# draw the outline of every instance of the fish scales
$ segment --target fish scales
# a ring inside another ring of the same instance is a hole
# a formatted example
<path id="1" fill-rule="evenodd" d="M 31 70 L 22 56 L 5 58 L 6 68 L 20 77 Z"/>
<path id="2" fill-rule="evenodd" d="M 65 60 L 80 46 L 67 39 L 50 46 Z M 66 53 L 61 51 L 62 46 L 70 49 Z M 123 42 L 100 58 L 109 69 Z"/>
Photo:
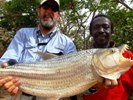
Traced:
<path id="1" fill-rule="evenodd" d="M 122 53 L 126 50 L 127 45 L 124 45 L 117 48 L 103 49 L 92 49 L 80 51 L 79 52 L 61 56 L 60 57 L 56 57 L 45 61 L 32 63 L 17 64 L 13 66 L 8 66 L 8 68 L 4 69 L 0 69 L 0 77 L 8 76 L 9 75 L 14 76 L 20 79 L 21 82 L 20 89 L 24 92 L 32 95 L 45 97 L 49 99 L 55 97 L 53 98 L 58 99 L 75 95 L 81 93 L 85 91 L 97 83 L 97 82 L 100 78 L 101 77 L 112 79 L 116 78 L 116 79 L 120 76 L 122 72 L 126 71 L 132 64 L 133 66 L 133 61 L 130 60 L 122 57 Z M 109 63 L 110 65 L 110 60 L 112 65 L 113 66 L 108 66 Z M 108 60 L 103 60 L 106 58 Z M 116 75 L 114 78 L 114 74 Z"/>
<path id="2" fill-rule="evenodd" d="M 55 69 L 51 70 L 53 69 L 47 69 L 47 68 L 45 69 L 44 67 L 40 68 L 39 66 L 39 68 L 34 66 L 30 67 L 27 67 L 27 66 L 23 69 L 26 69 L 24 70 L 22 70 L 23 67 L 20 66 L 16 67 L 17 66 L 13 67 L 13 65 L 11 70 L 14 69 L 16 69 L 16 73 L 12 72 L 14 71 L 8 71 L 11 69 L 7 68 L 9 69 L 5 69 L 5 73 L 3 69 L 3 75 L 6 74 L 8 74 L 8 76 L 10 72 L 11 74 L 9 75 L 15 74 L 13 75 L 17 74 L 18 76 L 19 74 L 23 76 L 26 76 L 27 78 L 27 74 L 29 78 L 30 74 L 32 78 L 33 76 L 36 77 L 38 75 L 42 74 L 41 76 L 46 73 L 47 77 L 49 72 L 50 74 L 50 75 L 53 79 L 53 76 L 65 77 L 63 76 L 66 75 L 70 76 L 72 74 L 74 75 L 75 73 L 74 72 L 78 71 L 77 75 L 80 71 L 81 73 L 82 68 L 84 70 L 81 66 L 85 66 L 81 63 L 85 62 L 86 65 L 87 61 L 86 60 L 83 61 L 81 62 L 82 61 L 77 61 L 77 63 L 73 63 L 71 64 L 68 60 L 68 64 L 63 66 L 61 65 L 63 64 L 59 64 L 58 66 L 62 66 L 60 69 L 55 67 L 52 67 Z M 57 73 L 65 73 L 68 72 L 68 74 L 63 74 L 61 75 Z M 65 67 L 68 69 L 63 68 Z M 25 70 L 28 69 L 26 72 Z M 84 57 L 85 60 L 86 59 L 85 57 Z M 51 60 L 50 63 L 52 63 Z M 81 68 L 80 69 L 80 70 L 77 69 Z M 47 78 L 46 76 L 45 78 Z"/>

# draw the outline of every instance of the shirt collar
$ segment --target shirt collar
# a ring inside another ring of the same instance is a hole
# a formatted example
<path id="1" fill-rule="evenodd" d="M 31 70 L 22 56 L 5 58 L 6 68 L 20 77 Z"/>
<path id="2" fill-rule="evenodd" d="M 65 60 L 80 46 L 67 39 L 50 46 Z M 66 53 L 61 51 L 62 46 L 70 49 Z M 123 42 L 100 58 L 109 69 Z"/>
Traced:
<path id="1" fill-rule="evenodd" d="M 57 30 L 56 26 L 53 31 L 48 33 L 46 36 L 51 37 L 52 37 L 56 34 Z M 41 33 L 40 28 L 38 25 L 37 30 L 36 32 L 38 36 L 39 36 L 46 37 Z"/>

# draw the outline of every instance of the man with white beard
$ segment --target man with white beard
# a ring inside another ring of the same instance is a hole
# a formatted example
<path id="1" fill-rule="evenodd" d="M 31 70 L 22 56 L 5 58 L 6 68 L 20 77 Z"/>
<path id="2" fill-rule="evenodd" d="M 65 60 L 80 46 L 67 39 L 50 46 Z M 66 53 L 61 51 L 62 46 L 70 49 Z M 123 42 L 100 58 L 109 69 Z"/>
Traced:
<path id="1" fill-rule="evenodd" d="M 10 44 L 7 50 L 1 58 L 0 61 L 0 65 L 1 63 L 4 67 L 4 62 L 10 62 L 9 64 L 18 63 L 33 62 L 40 61 L 44 60 L 37 54 L 33 52 L 46 52 L 58 55 L 62 55 L 74 52 L 76 52 L 76 48 L 72 40 L 62 33 L 56 28 L 56 23 L 58 22 L 60 15 L 59 7 L 60 9 L 60 4 L 58 0 L 42 0 L 37 10 L 38 20 L 39 20 L 39 24 L 37 27 L 31 28 L 22 28 L 19 30 L 17 32 L 14 38 Z M 18 80 L 11 76 L 9 76 L 2 79 L 0 81 L 0 86 L 2 86 L 7 89 L 8 92 L 12 93 L 12 95 L 17 93 L 18 91 L 18 87 L 17 87 L 20 82 Z M 42 100 L 38 97 L 35 97 L 25 93 L 23 93 L 20 99 L 23 100 L 36 100 Z"/>

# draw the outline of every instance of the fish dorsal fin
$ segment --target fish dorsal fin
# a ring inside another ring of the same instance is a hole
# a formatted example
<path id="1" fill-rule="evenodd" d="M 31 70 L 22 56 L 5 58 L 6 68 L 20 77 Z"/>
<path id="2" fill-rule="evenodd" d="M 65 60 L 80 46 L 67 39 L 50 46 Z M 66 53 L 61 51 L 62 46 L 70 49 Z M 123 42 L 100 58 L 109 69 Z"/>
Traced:
<path id="1" fill-rule="evenodd" d="M 56 57 L 58 56 L 50 53 L 44 52 L 34 52 L 43 58 L 45 60 L 51 59 L 55 57 Z"/>

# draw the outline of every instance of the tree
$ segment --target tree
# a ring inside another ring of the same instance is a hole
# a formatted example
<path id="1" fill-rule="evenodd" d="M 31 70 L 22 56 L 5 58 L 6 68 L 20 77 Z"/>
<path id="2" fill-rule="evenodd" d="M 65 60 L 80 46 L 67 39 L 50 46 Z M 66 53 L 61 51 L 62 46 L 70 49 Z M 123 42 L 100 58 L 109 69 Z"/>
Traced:
<path id="1" fill-rule="evenodd" d="M 3 17 L 3 18 L 0 22 L 0 27 L 6 28 L 7 30 L 12 31 L 12 30 L 16 32 L 16 30 L 17 30 L 22 27 L 25 27 L 36 26 L 36 21 L 37 23 L 36 16 L 36 9 L 39 3 L 39 1 L 37 0 L 12 0 L 8 2 L 5 2 L 4 8 L 2 13 Z"/>
<path id="2" fill-rule="evenodd" d="M 9 33 L 6 29 L 2 28 L 0 28 L 0 58 L 4 52 L 9 44 L 13 37 L 13 34 Z"/>
<path id="3" fill-rule="evenodd" d="M 78 49 L 78 50 L 85 49 L 90 45 L 91 41 L 88 29 L 89 26 L 88 25 L 90 21 L 95 15 L 99 13 L 103 13 L 108 14 L 111 18 L 112 16 L 113 21 L 115 24 L 116 28 L 115 32 L 117 33 L 115 35 L 114 33 L 113 39 L 117 41 L 117 45 L 122 45 L 120 44 L 126 43 L 133 49 L 132 41 L 130 37 L 132 36 L 133 17 L 132 8 L 126 4 L 125 0 L 60 0 L 61 2 L 61 17 L 58 26 L 64 34 L 65 34 L 71 37 L 75 43 Z M 4 17 L 0 22 L 0 26 L 6 28 L 7 30 L 15 33 L 16 31 L 17 30 L 22 27 L 32 27 L 37 25 L 36 10 L 38 3 L 39 5 L 39 0 L 31 0 L 33 1 L 27 0 L 11 0 L 13 1 L 6 2 L 5 5 L 2 10 L 2 14 Z M 131 0 L 131 4 L 133 1 L 133 0 Z M 126 38 L 122 38 L 125 37 L 126 35 Z"/>
<path id="4" fill-rule="evenodd" d="M 60 0 L 61 6 L 61 16 L 60 21 L 58 25 L 62 32 L 72 38 L 76 45 L 78 50 L 86 49 L 92 42 L 88 29 L 90 20 L 97 14 L 99 13 L 103 13 L 108 15 L 111 17 L 116 28 L 115 30 L 115 34 L 113 36 L 113 40 L 115 40 L 117 44 L 115 45 L 120 45 L 126 43 L 130 46 L 130 50 L 132 50 L 133 52 L 133 41 L 131 37 L 133 36 L 133 8 L 126 3 L 126 0 Z M 8 30 L 10 32 L 2 32 L 1 35 L 5 37 L 9 36 L 4 34 L 8 34 L 15 33 L 19 28 L 24 27 L 32 27 L 37 25 L 36 10 L 37 7 L 39 3 L 39 0 L 12 0 L 8 2 L 3 0 L 2 2 L 0 1 L 0 27 L 2 27 Z M 5 38 L 1 38 L 0 42 L 5 44 Z M 133 0 L 130 0 L 130 4 L 133 4 Z M 11 37 L 10 37 L 9 41 L 13 38 Z M 3 45 L 5 46 L 4 49 L 8 45 Z"/>

